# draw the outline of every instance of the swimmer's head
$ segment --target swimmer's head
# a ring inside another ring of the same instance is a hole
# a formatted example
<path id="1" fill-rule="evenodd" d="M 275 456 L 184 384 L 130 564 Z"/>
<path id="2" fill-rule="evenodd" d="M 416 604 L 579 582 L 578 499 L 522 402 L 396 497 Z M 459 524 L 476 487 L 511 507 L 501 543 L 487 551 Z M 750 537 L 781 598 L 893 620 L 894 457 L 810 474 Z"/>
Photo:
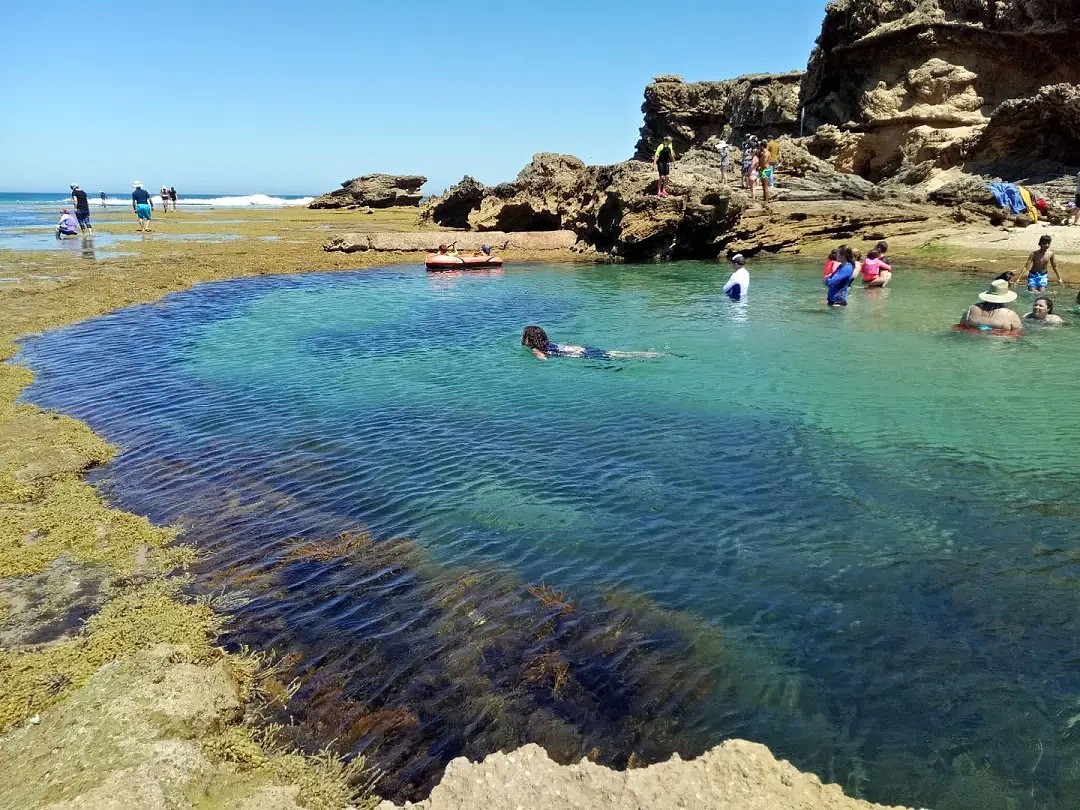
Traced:
<path id="1" fill-rule="evenodd" d="M 868 252 L 866 259 L 875 259 L 875 260 L 880 258 L 880 253 L 876 249 Z"/>
<path id="2" fill-rule="evenodd" d="M 1012 271 L 1006 271 L 997 276 L 995 280 L 1004 280 L 1011 283 L 1015 278 L 1015 273 Z"/>
<path id="3" fill-rule="evenodd" d="M 448 248 L 446 244 L 440 244 L 438 247 L 438 253 L 443 254 L 447 252 Z"/>
<path id="4" fill-rule="evenodd" d="M 1033 312 L 1039 320 L 1049 315 L 1053 314 L 1053 304 L 1052 300 L 1045 296 L 1040 296 L 1035 299 L 1033 303 Z"/>
<path id="5" fill-rule="evenodd" d="M 741 267 L 745 265 L 745 259 L 743 254 L 739 253 L 731 257 L 730 262 L 737 267 Z"/>
<path id="6" fill-rule="evenodd" d="M 541 351 L 545 351 L 549 345 L 549 340 L 545 331 L 540 327 L 535 325 L 531 325 L 524 328 L 521 342 L 523 346 Z"/>
<path id="7" fill-rule="evenodd" d="M 888 244 L 885 240 L 881 240 L 875 245 L 875 249 L 879 252 L 879 257 L 883 255 L 887 252 L 888 248 Z"/>
<path id="8" fill-rule="evenodd" d="M 1050 245 L 1052 241 L 1052 237 L 1049 235 L 1044 235 L 1040 237 L 1039 242 L 1040 247 L 1046 247 Z"/>

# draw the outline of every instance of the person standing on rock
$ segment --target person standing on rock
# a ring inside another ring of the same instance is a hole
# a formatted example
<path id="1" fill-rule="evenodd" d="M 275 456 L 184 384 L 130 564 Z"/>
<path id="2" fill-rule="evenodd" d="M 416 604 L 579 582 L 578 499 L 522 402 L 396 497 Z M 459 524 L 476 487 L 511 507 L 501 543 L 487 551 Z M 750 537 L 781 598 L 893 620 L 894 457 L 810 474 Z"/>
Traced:
<path id="1" fill-rule="evenodd" d="M 133 182 L 132 203 L 132 208 L 136 212 L 141 230 L 144 232 L 149 232 L 153 208 L 153 203 L 150 194 L 143 188 L 140 181 Z"/>
<path id="2" fill-rule="evenodd" d="M 742 178 L 742 182 L 743 188 L 752 189 L 753 185 L 751 182 L 751 167 L 754 150 L 754 139 L 752 137 L 744 143 L 741 154 Z"/>
<path id="3" fill-rule="evenodd" d="M 772 175 L 772 170 L 769 166 L 769 151 L 766 145 L 762 144 L 757 156 L 758 162 L 759 177 L 762 188 L 764 202 L 769 203 L 769 193 Z"/>
<path id="4" fill-rule="evenodd" d="M 777 140 L 773 139 L 768 141 L 766 145 L 768 160 L 767 164 L 769 171 L 769 183 L 771 188 L 776 188 L 776 172 L 780 161 L 781 149 L 780 144 Z"/>
<path id="5" fill-rule="evenodd" d="M 654 153 L 653 163 L 657 167 L 658 175 L 658 196 L 669 197 L 667 189 L 668 178 L 675 155 L 673 147 L 673 139 L 670 135 L 665 137 Z"/>
<path id="6" fill-rule="evenodd" d="M 731 163 L 730 148 L 726 140 L 722 139 L 718 142 L 717 147 L 720 157 L 720 170 L 722 183 L 726 184 L 728 181 L 728 173 L 731 169 Z"/>

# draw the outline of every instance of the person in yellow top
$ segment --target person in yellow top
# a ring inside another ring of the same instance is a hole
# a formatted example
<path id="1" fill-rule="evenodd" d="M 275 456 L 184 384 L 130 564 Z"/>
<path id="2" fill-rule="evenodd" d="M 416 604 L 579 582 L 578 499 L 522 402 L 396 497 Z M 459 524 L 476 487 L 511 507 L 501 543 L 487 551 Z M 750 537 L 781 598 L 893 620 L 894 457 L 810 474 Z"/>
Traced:
<path id="1" fill-rule="evenodd" d="M 776 173 L 777 167 L 780 161 L 781 148 L 779 143 L 776 139 L 772 139 L 767 142 L 766 148 L 768 155 L 768 166 L 769 172 L 768 179 L 770 187 L 776 188 Z"/>
<path id="2" fill-rule="evenodd" d="M 665 137 L 654 153 L 653 163 L 657 168 L 659 177 L 658 184 L 658 196 L 668 196 L 667 187 L 667 183 L 671 168 L 671 166 L 675 159 L 675 155 L 673 147 L 673 139 L 670 135 Z"/>

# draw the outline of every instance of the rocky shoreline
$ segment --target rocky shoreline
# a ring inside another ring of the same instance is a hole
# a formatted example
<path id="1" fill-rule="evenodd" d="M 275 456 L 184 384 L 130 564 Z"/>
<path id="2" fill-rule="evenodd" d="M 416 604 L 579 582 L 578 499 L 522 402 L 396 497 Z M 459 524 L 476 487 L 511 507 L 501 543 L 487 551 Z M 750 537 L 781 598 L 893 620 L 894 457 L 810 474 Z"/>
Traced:
<path id="1" fill-rule="evenodd" d="M 69 255 L 6 255 L 0 335 L 2 358 L 14 358 L 19 338 L 210 281 L 257 274 L 347 270 L 413 259 L 436 239 L 499 243 L 509 259 L 624 260 L 715 257 L 733 252 L 819 255 L 834 242 L 890 239 L 893 255 L 985 272 L 1017 261 L 1043 231 L 1054 233 L 1066 279 L 1080 280 L 1080 238 L 1061 224 L 1080 132 L 1080 2 L 1071 0 L 981 2 L 840 0 L 830 5 L 807 71 L 699 84 L 661 76 L 645 92 L 645 120 L 635 158 L 612 166 L 589 166 L 569 155 L 538 154 L 514 181 L 489 188 L 469 178 L 420 207 L 423 177 L 371 176 L 350 180 L 312 206 L 337 210 L 251 215 L 251 225 L 221 224 L 220 233 L 242 232 L 237 243 L 136 243 L 129 254 L 90 266 Z M 13 807 L 98 808 L 125 806 L 263 808 L 374 806 L 362 762 L 348 767 L 331 756 L 305 757 L 277 744 L 259 709 L 288 693 L 270 660 L 227 654 L 213 645 L 222 619 L 212 603 L 186 600 L 176 575 L 191 561 L 190 550 L 170 544 L 175 532 L 110 508 L 84 479 L 84 472 L 109 460 L 116 451 L 79 422 L 18 402 L 30 372 L 7 362 L 0 367 L 0 653 L 0 752 L 10 767 L 0 781 L 0 804 Z M 671 807 L 873 807 L 773 759 L 763 747 L 734 740 L 694 760 L 617 773 L 590 764 L 557 767 L 535 746 L 473 764 L 455 762 L 425 807 Z M 720 178 L 712 137 L 738 140 L 751 134 L 779 138 L 784 153 L 778 195 L 767 207 Z M 986 193 L 986 182 L 999 178 L 1027 183 L 1052 202 L 1045 223 L 1004 216 Z M 671 134 L 679 151 L 668 198 L 659 198 L 648 154 L 655 139 Z M 174 219 L 176 232 L 217 229 L 210 216 L 193 225 Z M 1025 71 L 1032 53 L 1053 69 Z M 127 228 L 103 218 L 100 233 Z"/>

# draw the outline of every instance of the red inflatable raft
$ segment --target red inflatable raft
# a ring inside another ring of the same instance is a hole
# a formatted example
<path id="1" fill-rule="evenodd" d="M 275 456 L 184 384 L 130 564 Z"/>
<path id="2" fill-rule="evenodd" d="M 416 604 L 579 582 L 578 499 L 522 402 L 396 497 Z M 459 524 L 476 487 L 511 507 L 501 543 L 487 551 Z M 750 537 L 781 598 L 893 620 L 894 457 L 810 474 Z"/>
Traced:
<path id="1" fill-rule="evenodd" d="M 493 267 L 500 267 L 504 264 L 502 259 L 494 256 L 461 256 L 445 254 L 429 254 L 425 260 L 427 270 L 454 270 L 466 268 Z"/>

